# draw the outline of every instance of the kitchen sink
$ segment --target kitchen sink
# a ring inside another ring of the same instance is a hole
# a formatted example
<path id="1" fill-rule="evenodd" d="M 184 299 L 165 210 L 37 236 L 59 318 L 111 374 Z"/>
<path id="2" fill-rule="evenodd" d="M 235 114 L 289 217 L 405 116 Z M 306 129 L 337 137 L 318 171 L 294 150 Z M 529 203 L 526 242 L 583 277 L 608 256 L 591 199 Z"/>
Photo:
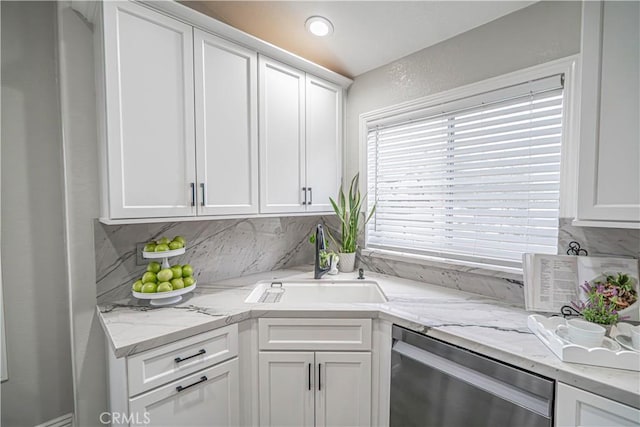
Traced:
<path id="1" fill-rule="evenodd" d="M 369 280 L 334 281 L 328 280 L 305 280 L 287 281 L 272 280 L 259 282 L 244 303 L 271 303 L 294 304 L 319 303 L 382 303 L 388 301 L 377 282 Z"/>

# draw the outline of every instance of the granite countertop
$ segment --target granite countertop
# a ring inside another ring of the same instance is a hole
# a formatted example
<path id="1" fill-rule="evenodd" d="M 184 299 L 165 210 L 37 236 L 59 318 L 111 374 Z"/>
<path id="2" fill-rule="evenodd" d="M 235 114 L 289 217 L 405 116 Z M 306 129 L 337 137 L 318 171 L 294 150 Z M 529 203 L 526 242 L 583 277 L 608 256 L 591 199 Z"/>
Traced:
<path id="1" fill-rule="evenodd" d="M 229 324 L 256 317 L 357 317 L 380 318 L 433 337 L 582 389 L 640 408 L 640 372 L 598 367 L 562 362 L 527 328 L 527 317 L 530 313 L 492 298 L 385 275 L 368 273 L 367 279 L 377 280 L 390 302 L 381 304 L 312 304 L 296 307 L 279 304 L 244 304 L 245 299 L 259 280 L 286 278 L 310 279 L 309 265 L 297 269 L 280 270 L 222 281 L 209 285 L 198 285 L 194 292 L 185 296 L 180 304 L 160 308 L 149 306 L 148 302 L 131 298 L 109 304 L 97 305 L 98 315 L 116 357 L 123 357 Z M 356 273 L 327 276 L 328 280 L 355 279 Z"/>

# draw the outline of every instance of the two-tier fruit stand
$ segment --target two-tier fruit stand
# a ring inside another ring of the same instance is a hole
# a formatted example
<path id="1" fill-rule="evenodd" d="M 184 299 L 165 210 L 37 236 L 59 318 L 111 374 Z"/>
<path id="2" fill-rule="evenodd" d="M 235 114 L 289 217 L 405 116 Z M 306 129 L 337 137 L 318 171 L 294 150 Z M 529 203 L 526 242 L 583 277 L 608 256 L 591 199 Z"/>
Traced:
<path id="1" fill-rule="evenodd" d="M 139 299 L 149 299 L 151 305 L 158 306 L 173 304 L 180 302 L 182 299 L 182 295 L 191 292 L 196 288 L 197 282 L 194 282 L 191 286 L 176 290 L 167 292 L 145 293 L 132 291 L 133 296 Z M 162 259 L 162 269 L 166 269 L 171 267 L 168 261 L 169 258 L 185 254 L 185 248 L 178 248 L 180 249 L 158 252 L 142 252 L 143 258 L 148 259 Z"/>

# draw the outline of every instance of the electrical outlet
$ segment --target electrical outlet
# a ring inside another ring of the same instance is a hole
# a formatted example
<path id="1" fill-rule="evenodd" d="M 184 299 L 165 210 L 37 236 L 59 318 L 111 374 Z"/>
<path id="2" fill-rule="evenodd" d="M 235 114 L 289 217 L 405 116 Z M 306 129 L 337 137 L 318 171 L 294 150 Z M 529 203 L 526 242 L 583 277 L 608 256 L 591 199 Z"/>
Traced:
<path id="1" fill-rule="evenodd" d="M 149 261 L 142 256 L 143 249 L 146 244 L 147 243 L 137 243 L 136 246 L 136 265 L 139 266 L 147 265 Z"/>

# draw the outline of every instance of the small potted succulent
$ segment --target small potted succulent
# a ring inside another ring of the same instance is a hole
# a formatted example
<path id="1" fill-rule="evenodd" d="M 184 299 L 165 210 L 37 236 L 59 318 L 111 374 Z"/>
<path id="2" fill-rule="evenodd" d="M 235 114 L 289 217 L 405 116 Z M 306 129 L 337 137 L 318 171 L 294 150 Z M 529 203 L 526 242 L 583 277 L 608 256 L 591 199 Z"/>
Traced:
<path id="1" fill-rule="evenodd" d="M 321 250 L 319 254 L 320 258 L 320 267 L 324 268 L 331 267 L 338 262 L 338 255 L 333 251 L 329 250 Z M 316 241 L 315 233 L 312 233 L 309 238 L 309 242 L 314 245 Z M 329 249 L 329 243 L 325 237 L 325 243 L 324 247 Z M 329 274 L 335 274 L 338 272 L 334 273 L 330 271 Z"/>
<path id="2" fill-rule="evenodd" d="M 619 274 L 603 274 L 604 280 L 593 280 L 593 285 L 586 281 L 581 287 L 585 300 L 571 303 L 577 311 L 578 310 L 585 320 L 605 326 L 609 330 L 611 326 L 617 323 L 625 318 L 625 312 L 637 302 L 638 298 L 633 279 L 629 278 L 628 274 L 617 273 Z"/>
<path id="3" fill-rule="evenodd" d="M 339 261 L 338 269 L 342 272 L 350 272 L 354 271 L 355 265 L 355 258 L 357 247 L 357 239 L 362 228 L 371 218 L 375 211 L 375 204 L 372 208 L 368 216 L 362 211 L 363 205 L 366 200 L 366 196 L 361 196 L 359 189 L 359 173 L 354 176 L 350 184 L 347 198 L 341 185 L 337 202 L 330 197 L 330 201 L 334 210 L 340 221 L 341 233 L 341 244 L 338 244 L 329 233 L 330 238 L 339 249 L 338 253 Z"/>

